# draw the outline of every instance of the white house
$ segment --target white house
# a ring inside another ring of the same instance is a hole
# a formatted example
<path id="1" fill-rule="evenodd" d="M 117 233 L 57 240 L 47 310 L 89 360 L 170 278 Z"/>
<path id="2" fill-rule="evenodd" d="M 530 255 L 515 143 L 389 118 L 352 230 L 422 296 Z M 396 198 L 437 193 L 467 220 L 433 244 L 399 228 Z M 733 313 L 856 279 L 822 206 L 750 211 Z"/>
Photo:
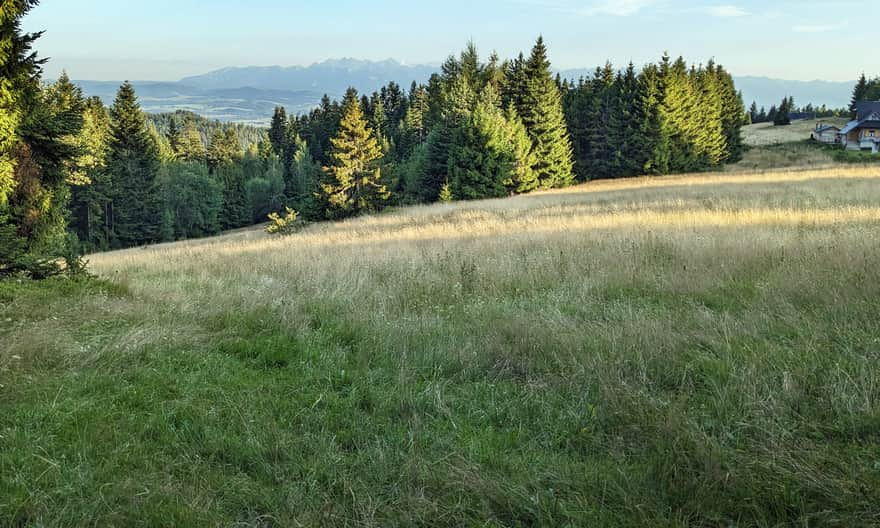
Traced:
<path id="1" fill-rule="evenodd" d="M 818 123 L 811 135 L 812 139 L 823 143 L 832 144 L 838 143 L 840 140 L 839 134 L 841 129 L 837 126 L 823 123 Z"/>

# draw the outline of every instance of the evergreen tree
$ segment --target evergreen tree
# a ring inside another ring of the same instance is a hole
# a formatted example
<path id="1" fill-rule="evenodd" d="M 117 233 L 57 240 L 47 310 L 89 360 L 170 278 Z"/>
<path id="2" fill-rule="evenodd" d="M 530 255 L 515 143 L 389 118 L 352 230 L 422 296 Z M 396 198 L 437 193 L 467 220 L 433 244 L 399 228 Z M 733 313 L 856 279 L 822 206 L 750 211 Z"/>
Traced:
<path id="1" fill-rule="evenodd" d="M 757 115 L 757 106 L 754 102 L 749 112 L 745 111 L 742 94 L 736 90 L 732 75 L 720 66 L 716 66 L 714 71 L 716 79 L 716 88 L 719 92 L 721 103 L 721 120 L 725 146 L 724 150 L 723 161 L 728 163 L 740 161 L 744 150 L 744 141 L 742 135 L 742 127 L 748 124 L 746 116 L 751 116 L 753 112 Z"/>
<path id="2" fill-rule="evenodd" d="M 621 148 L 623 140 L 623 118 L 622 90 L 623 80 L 615 71 L 611 63 L 606 63 L 605 67 L 597 70 L 592 83 L 592 111 L 588 114 L 590 121 L 588 125 L 589 149 L 589 159 L 588 172 L 591 179 L 613 178 L 619 175 L 623 169 Z"/>
<path id="3" fill-rule="evenodd" d="M 537 175 L 541 188 L 563 187 L 573 183 L 573 173 L 572 148 L 563 113 L 559 88 L 551 75 L 550 65 L 542 37 L 539 37 L 525 66 L 528 81 L 526 93 L 521 104 L 516 109 L 528 131 L 534 146 L 535 164 L 533 168 Z"/>
<path id="4" fill-rule="evenodd" d="M 34 0 L 19 0 L 5 3 L 0 10 L 0 250 L 0 275 L 20 271 L 28 273 L 33 277 L 42 277 L 58 270 L 55 260 L 63 253 L 62 243 L 66 239 L 64 214 L 69 194 L 67 184 L 77 178 L 76 159 L 80 153 L 75 139 L 82 125 L 83 98 L 81 92 L 63 75 L 59 82 L 44 89 L 40 85 L 41 66 L 45 62 L 32 51 L 32 46 L 42 33 L 21 33 L 20 20 L 38 3 Z"/>
<path id="5" fill-rule="evenodd" d="M 188 118 L 184 123 L 183 128 L 179 130 L 177 144 L 171 143 L 175 150 L 175 159 L 187 162 L 199 162 L 204 163 L 206 159 L 206 151 L 201 134 L 194 121 Z"/>
<path id="6" fill-rule="evenodd" d="M 163 215 L 162 236 L 162 240 L 175 240 L 213 235 L 219 233 L 223 196 L 222 188 L 219 182 L 208 174 L 207 168 L 203 163 L 183 162 L 173 162 L 162 165 L 157 181 L 162 201 Z"/>
<path id="7" fill-rule="evenodd" d="M 331 163 L 327 170 L 327 181 L 321 185 L 328 204 L 328 216 L 337 218 L 378 210 L 383 202 L 389 198 L 389 194 L 382 181 L 380 164 L 382 159 L 382 154 L 380 146 L 372 132 L 368 127 L 354 89 L 349 89 L 342 107 L 342 118 L 339 125 L 339 132 L 332 140 Z"/>
<path id="8" fill-rule="evenodd" d="M 506 183 L 512 179 L 511 175 L 513 162 L 509 148 L 510 141 L 507 122 L 503 113 L 498 106 L 500 101 L 492 88 L 487 88 L 481 95 L 473 111 L 462 116 L 455 127 L 454 140 L 450 149 L 448 165 L 448 175 L 451 193 L 458 199 L 474 199 L 500 197 L 506 194 Z M 461 84 L 466 87 L 467 76 L 461 75 Z"/>
<path id="9" fill-rule="evenodd" d="M 252 214 L 247 195 L 245 173 L 241 163 L 228 162 L 214 167 L 211 172 L 220 183 L 222 190 L 222 202 L 220 218 L 220 224 L 223 229 L 234 229 L 248 225 L 251 221 Z"/>
<path id="10" fill-rule="evenodd" d="M 780 105 L 776 110 L 773 120 L 774 126 L 786 126 L 791 124 L 790 114 L 793 110 L 794 103 L 793 102 L 793 98 L 784 97 Z"/>
<path id="11" fill-rule="evenodd" d="M 77 144 L 81 153 L 76 162 L 79 175 L 76 179 L 78 183 L 71 185 L 71 217 L 70 228 L 89 249 L 107 249 L 110 238 L 110 227 L 107 223 L 110 219 L 109 209 L 111 196 L 110 182 L 107 174 L 106 167 L 110 135 L 110 119 L 107 111 L 100 99 L 94 96 L 87 101 L 83 115 L 83 125 L 81 133 L 77 137 Z"/>
<path id="12" fill-rule="evenodd" d="M 277 106 L 274 111 L 269 131 L 269 139 L 274 153 L 279 157 L 283 157 L 287 147 L 288 141 L 288 121 L 285 108 L 281 106 Z"/>
<path id="13" fill-rule="evenodd" d="M 502 94 L 502 104 L 506 107 L 513 105 L 521 115 L 526 103 L 524 98 L 528 92 L 528 83 L 529 81 L 526 70 L 526 59 L 521 52 L 518 57 L 509 64 L 507 70 L 506 80 Z"/>
<path id="14" fill-rule="evenodd" d="M 134 88 L 126 81 L 120 88 L 110 112 L 111 120 L 111 133 L 107 166 L 112 188 L 111 233 L 111 244 L 115 247 L 128 247 L 158 240 L 161 221 L 160 205 L 155 182 L 159 166 L 158 149 L 149 131 L 146 120 L 138 104 Z"/>
<path id="15" fill-rule="evenodd" d="M 644 68 L 639 77 L 639 92 L 638 101 L 641 124 L 641 136 L 644 141 L 642 147 L 643 151 L 641 159 L 643 163 L 641 173 L 650 175 L 667 173 L 669 169 L 669 138 L 666 133 L 667 129 L 663 124 L 661 112 L 663 99 L 665 95 L 665 85 L 661 69 L 652 64 Z"/>
<path id="16" fill-rule="evenodd" d="M 230 164 L 241 158 L 244 154 L 240 141 L 233 128 L 228 127 L 224 130 L 218 129 L 212 137 L 206 153 L 208 167 L 213 171 L 221 166 Z"/>
<path id="17" fill-rule="evenodd" d="M 307 144 L 297 137 L 296 143 L 296 150 L 292 157 L 291 174 L 291 180 L 286 187 L 287 196 L 291 199 L 295 209 L 306 219 L 311 220 L 321 219 L 323 215 L 320 186 L 322 175 L 321 167 L 315 161 L 311 155 Z"/>
<path id="18" fill-rule="evenodd" d="M 402 129 L 398 146 L 399 153 L 403 159 L 410 155 L 415 147 L 422 144 L 426 139 L 428 130 L 427 125 L 427 115 L 429 111 L 429 96 L 427 88 L 413 84 L 410 94 L 408 108 L 402 125 Z"/>
<path id="19" fill-rule="evenodd" d="M 862 101 L 866 100 L 868 94 L 869 86 L 868 80 L 863 72 L 854 88 L 849 109 L 852 119 L 856 119 L 857 115 L 857 104 Z"/>

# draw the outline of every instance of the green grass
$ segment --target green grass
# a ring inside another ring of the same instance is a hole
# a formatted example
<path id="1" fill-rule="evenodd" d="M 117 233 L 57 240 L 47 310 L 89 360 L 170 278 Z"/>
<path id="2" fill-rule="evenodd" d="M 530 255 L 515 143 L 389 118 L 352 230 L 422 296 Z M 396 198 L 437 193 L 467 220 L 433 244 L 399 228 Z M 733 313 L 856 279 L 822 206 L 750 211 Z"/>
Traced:
<path id="1" fill-rule="evenodd" d="M 845 221 L 847 205 L 876 203 L 877 179 L 833 180 L 821 173 L 813 180 L 744 185 L 735 178 L 684 188 L 572 193 L 441 208 L 313 228 L 290 238 L 225 245 L 177 245 L 93 258 L 104 279 L 0 283 L 0 526 L 876 526 L 880 521 L 880 269 L 879 222 Z M 485 239 L 405 239 L 398 225 L 473 224 L 468 207 L 484 221 L 510 206 L 513 217 L 564 223 L 573 210 L 553 208 L 567 199 L 589 213 L 675 207 L 684 214 L 705 214 L 686 227 L 645 226 L 577 234 L 565 229 L 538 237 L 500 233 Z M 838 207 L 841 219 L 830 223 L 705 227 L 699 219 L 751 205 L 750 200 L 802 209 Z M 362 234 L 384 230 L 400 240 L 349 247 L 332 238 L 335 230 Z M 333 243 L 315 248 L 307 244 L 323 230 Z"/>

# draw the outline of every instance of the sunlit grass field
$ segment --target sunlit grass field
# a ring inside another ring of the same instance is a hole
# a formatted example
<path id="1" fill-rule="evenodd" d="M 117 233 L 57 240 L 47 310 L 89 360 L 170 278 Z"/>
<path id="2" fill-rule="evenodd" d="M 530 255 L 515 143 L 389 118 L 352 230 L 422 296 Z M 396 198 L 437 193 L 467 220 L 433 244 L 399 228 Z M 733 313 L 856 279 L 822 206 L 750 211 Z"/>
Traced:
<path id="1" fill-rule="evenodd" d="M 0 526 L 875 526 L 880 524 L 880 166 L 609 181 L 501 200 L 415 207 L 338 223 L 315 224 L 295 235 L 276 239 L 252 229 L 208 239 L 90 256 L 98 282 L 0 283 Z"/>

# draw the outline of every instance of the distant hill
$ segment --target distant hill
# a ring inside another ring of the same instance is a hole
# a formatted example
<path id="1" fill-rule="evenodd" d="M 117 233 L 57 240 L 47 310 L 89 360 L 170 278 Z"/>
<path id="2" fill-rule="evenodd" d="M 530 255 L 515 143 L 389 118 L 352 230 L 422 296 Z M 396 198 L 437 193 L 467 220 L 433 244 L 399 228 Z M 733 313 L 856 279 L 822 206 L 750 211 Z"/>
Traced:
<path id="1" fill-rule="evenodd" d="M 150 113 L 167 113 L 183 110 L 191 111 L 207 118 L 228 122 L 264 124 L 270 119 L 275 107 L 279 105 L 284 106 L 292 112 L 306 112 L 319 101 L 323 93 L 309 90 L 264 90 L 247 87 L 243 88 L 211 89 L 195 87 L 179 82 L 165 82 L 133 81 L 134 86 L 143 109 Z M 91 81 L 75 81 L 88 96 L 99 96 L 108 105 L 112 103 L 121 82 Z"/>
<path id="2" fill-rule="evenodd" d="M 391 59 L 377 62 L 347 58 L 317 63 L 307 67 L 298 66 L 288 67 L 273 66 L 265 67 L 244 67 L 226 68 L 201 75 L 183 78 L 180 82 L 187 85 L 207 89 L 232 89 L 246 86 L 260 89 L 309 90 L 336 95 L 343 94 L 348 87 L 353 86 L 362 92 L 373 92 L 392 80 L 408 89 L 412 81 L 426 82 L 438 68 L 426 65 L 405 65 Z"/>
<path id="3" fill-rule="evenodd" d="M 406 65 L 390 59 L 378 62 L 352 59 L 337 59 L 302 67 L 259 66 L 226 68 L 182 79 L 178 82 L 133 82 L 142 105 L 150 114 L 188 110 L 212 119 L 231 122 L 243 122 L 263 125 L 269 121 L 275 106 L 282 105 L 291 113 L 306 112 L 317 104 L 324 93 L 339 99 L 350 85 L 362 92 L 370 93 L 393 80 L 407 89 L 412 81 L 425 82 L 439 67 L 427 65 Z M 810 103 L 835 107 L 847 106 L 854 82 L 792 81 L 746 76 L 734 78 L 748 107 L 753 100 L 768 108 L 786 96 L 792 95 L 798 104 Z M 112 102 L 120 82 L 76 81 L 87 95 L 98 95 L 108 104 Z M 594 69 L 587 68 L 561 71 L 563 78 L 574 79 L 590 75 Z"/>
<path id="4" fill-rule="evenodd" d="M 753 101 L 757 102 L 759 106 L 769 107 L 780 103 L 783 97 L 790 96 L 794 97 L 796 104 L 800 106 L 810 103 L 816 106 L 826 105 L 831 108 L 849 107 L 852 91 L 857 81 L 848 82 L 814 81 L 797 81 L 773 79 L 764 77 L 743 76 L 735 78 L 737 88 L 742 91 L 744 100 L 747 106 Z"/>

